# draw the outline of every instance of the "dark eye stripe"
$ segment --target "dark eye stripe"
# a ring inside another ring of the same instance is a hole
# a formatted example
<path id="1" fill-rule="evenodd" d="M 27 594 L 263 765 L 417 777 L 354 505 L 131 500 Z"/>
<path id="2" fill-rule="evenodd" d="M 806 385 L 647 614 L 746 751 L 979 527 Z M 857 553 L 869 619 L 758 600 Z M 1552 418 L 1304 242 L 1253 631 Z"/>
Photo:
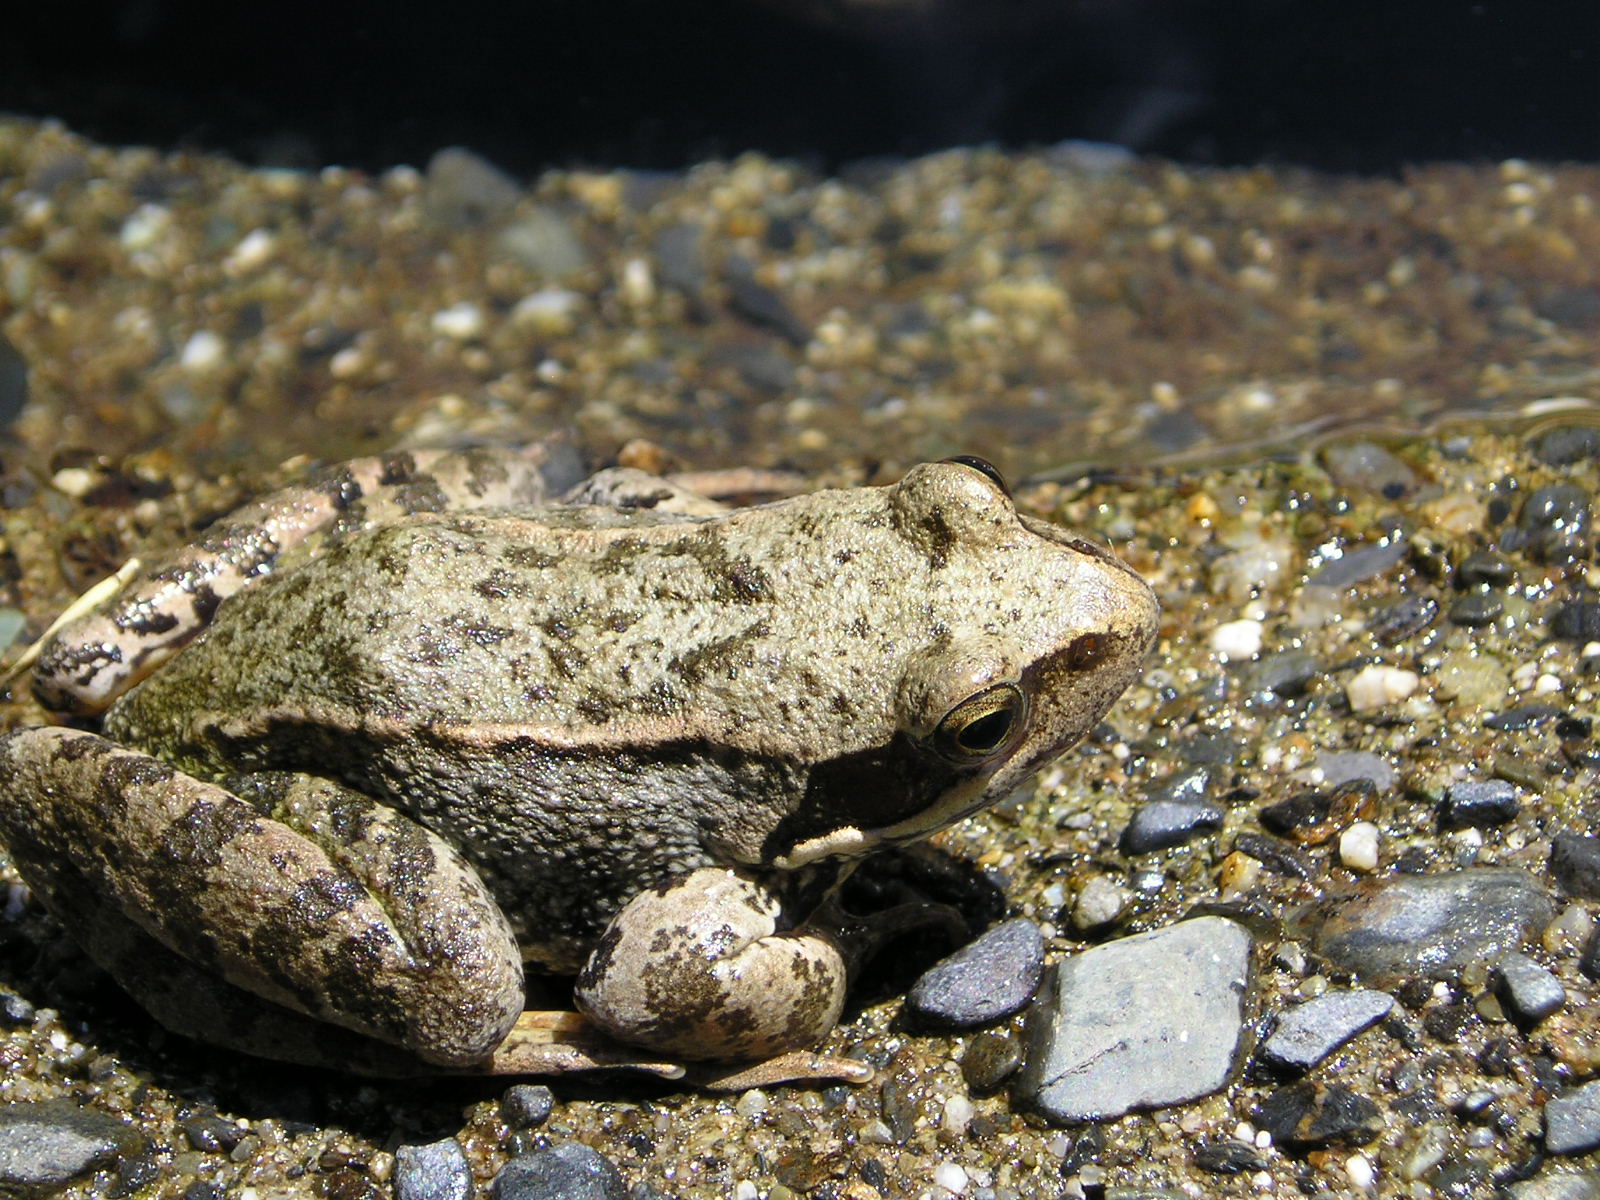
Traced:
<path id="1" fill-rule="evenodd" d="M 965 466 L 984 475 L 1004 494 L 1009 497 L 1011 493 L 1000 471 L 986 459 L 975 455 L 956 455 L 941 461 Z"/>

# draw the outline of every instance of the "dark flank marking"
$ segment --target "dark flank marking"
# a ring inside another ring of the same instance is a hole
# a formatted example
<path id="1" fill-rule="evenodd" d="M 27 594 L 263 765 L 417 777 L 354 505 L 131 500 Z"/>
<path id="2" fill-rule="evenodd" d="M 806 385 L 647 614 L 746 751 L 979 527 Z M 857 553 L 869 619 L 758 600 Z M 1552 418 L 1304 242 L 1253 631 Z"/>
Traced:
<path id="1" fill-rule="evenodd" d="M 354 504 L 363 497 L 363 489 L 348 468 L 337 468 L 313 487 L 327 497 L 335 510 L 341 512 Z"/>
<path id="2" fill-rule="evenodd" d="M 393 495 L 394 501 L 405 514 L 444 512 L 450 507 L 448 496 L 437 482 L 430 477 L 422 476 L 395 489 Z"/>
<path id="3" fill-rule="evenodd" d="M 1076 671 L 1091 669 L 1105 661 L 1113 640 L 1112 636 L 1101 633 L 1086 633 L 1074 639 L 1067 647 L 1065 653 L 1066 662 L 1069 668 Z"/>
<path id="4" fill-rule="evenodd" d="M 771 582 L 766 572 L 745 557 L 729 561 L 713 592 L 713 598 L 720 601 L 747 604 L 769 598 L 771 594 Z"/>
<path id="5" fill-rule="evenodd" d="M 566 622 L 564 617 L 555 616 L 538 623 L 537 627 L 543 631 L 546 635 L 558 641 L 565 642 L 572 640 L 577 635 L 577 630 Z"/>
<path id="6" fill-rule="evenodd" d="M 854 549 L 846 548 L 838 549 L 834 554 L 834 560 L 840 565 L 845 565 L 855 560 L 857 553 Z"/>
<path id="7" fill-rule="evenodd" d="M 851 636 L 863 639 L 870 637 L 872 633 L 872 626 L 863 613 L 853 618 L 847 627 L 846 631 Z"/>
<path id="8" fill-rule="evenodd" d="M 400 452 L 382 458 L 379 481 L 379 486 L 392 487 L 408 482 L 415 476 L 417 468 L 414 456 L 408 452 Z"/>
<path id="9" fill-rule="evenodd" d="M 602 627 L 608 631 L 621 634 L 625 632 L 640 618 L 636 612 L 614 611 L 603 617 Z"/>
<path id="10" fill-rule="evenodd" d="M 126 608 L 117 610 L 114 617 L 114 624 L 118 629 L 141 636 L 159 635 L 170 631 L 179 624 L 179 617 L 169 612 L 164 612 L 147 601 L 141 601 Z"/>
<path id="11" fill-rule="evenodd" d="M 480 647 L 488 647 L 496 645 L 514 636 L 516 631 L 509 627 L 496 626 L 471 622 L 469 618 L 462 616 L 453 619 L 453 627 L 469 641 Z"/>
<path id="12" fill-rule="evenodd" d="M 475 591 L 486 599 L 495 600 L 517 595 L 525 595 L 529 590 L 516 574 L 503 568 L 497 568 L 491 570 L 489 574 L 473 585 Z"/>
<path id="13" fill-rule="evenodd" d="M 237 838 L 250 835 L 259 830 L 259 819 L 247 806 L 231 803 L 220 804 L 211 800 L 197 799 L 183 816 L 169 824 L 158 841 L 161 854 L 169 863 L 189 869 L 195 866 L 213 867 L 221 860 L 221 849 Z"/>
<path id="14" fill-rule="evenodd" d="M 942 569 L 948 564 L 950 551 L 956 540 L 955 534 L 945 517 L 941 507 L 937 506 L 931 507 L 920 523 L 927 536 L 928 546 L 928 562 L 931 569 L 936 570 Z"/>
<path id="15" fill-rule="evenodd" d="M 767 634 L 767 627 L 763 621 L 727 637 L 707 642 L 685 654 L 673 658 L 669 664 L 674 675 L 690 685 L 700 682 L 713 675 L 731 679 L 736 678 L 739 670 L 750 663 L 749 644 Z"/>
<path id="16" fill-rule="evenodd" d="M 85 735 L 74 737 L 63 738 L 56 743 L 52 757 L 64 762 L 75 762 L 100 756 L 112 757 L 119 753 L 113 744 L 97 737 Z"/>
<path id="17" fill-rule="evenodd" d="M 534 546 L 514 546 L 503 551 L 502 556 L 507 563 L 516 568 L 531 569 L 547 569 L 559 565 L 559 558 Z"/>
<path id="18" fill-rule="evenodd" d="M 597 941 L 586 963 L 577 976 L 576 987 L 590 991 L 598 986 L 611 970 L 616 950 L 624 935 L 613 925 Z"/>
<path id="19" fill-rule="evenodd" d="M 654 490 L 624 493 L 613 498 L 617 507 L 625 509 L 639 509 L 648 510 L 653 509 L 672 497 L 673 492 L 668 488 L 663 487 Z"/>
<path id="20" fill-rule="evenodd" d="M 193 591 L 192 606 L 195 615 L 202 624 L 209 624 L 222 600 L 209 584 L 197 584 Z"/>
<path id="21" fill-rule="evenodd" d="M 574 702 L 574 707 L 580 716 L 593 725 L 603 725 L 611 719 L 615 708 L 608 699 L 602 695 L 591 692 Z"/>

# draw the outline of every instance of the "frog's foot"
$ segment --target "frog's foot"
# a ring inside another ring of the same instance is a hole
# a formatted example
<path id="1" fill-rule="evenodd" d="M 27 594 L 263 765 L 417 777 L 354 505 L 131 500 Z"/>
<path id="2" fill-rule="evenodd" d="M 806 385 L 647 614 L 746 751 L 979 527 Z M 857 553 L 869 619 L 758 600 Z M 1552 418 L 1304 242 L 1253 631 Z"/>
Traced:
<path id="1" fill-rule="evenodd" d="M 782 909 L 777 896 L 762 884 L 725 868 L 704 868 L 667 881 L 636 896 L 613 919 L 578 977 L 574 995 L 580 1008 L 617 1039 L 683 1059 L 753 1062 L 814 1045 L 836 1025 L 844 1000 L 848 972 L 838 946 L 826 933 L 806 930 L 779 931 Z"/>
<path id="2" fill-rule="evenodd" d="M 567 1011 L 524 1011 L 507 1038 L 483 1067 L 483 1073 L 499 1075 L 549 1075 L 594 1071 L 622 1070 L 650 1074 L 665 1080 L 683 1080 L 707 1091 L 739 1091 L 789 1082 L 828 1082 L 869 1083 L 875 1075 L 871 1067 L 859 1060 L 807 1051 L 793 1051 L 754 1063 L 732 1064 L 683 1063 L 642 1056 L 638 1049 L 617 1043 L 583 1014 Z"/>
<path id="3" fill-rule="evenodd" d="M 67 623 L 42 642 L 34 675 L 34 690 L 42 705 L 55 712 L 78 715 L 98 714 L 202 631 L 223 599 L 277 568 L 285 555 L 323 539 L 334 540 L 382 521 L 417 512 L 547 504 L 582 477 L 582 466 L 569 443 L 553 440 L 511 449 L 404 452 L 346 462 L 308 483 L 286 488 L 240 508 L 207 531 L 199 541 L 156 563 L 125 586 L 110 589 L 117 598 Z"/>
<path id="4" fill-rule="evenodd" d="M 27 884 L 70 926 L 81 923 L 84 902 L 77 893 L 159 945 L 196 974 L 217 979 L 296 1014 L 400 1048 L 425 1061 L 447 1067 L 478 1064 L 501 1042 L 523 1007 L 521 958 L 504 917 L 468 863 L 423 827 L 336 784 L 283 774 L 255 777 L 247 799 L 91 734 L 48 728 L 23 730 L 0 741 L 0 832 Z M 197 1025 L 161 978 L 129 985 L 164 1024 L 230 1045 L 238 1039 Z M 135 963 L 79 926 L 87 951 L 116 977 L 127 977 Z M 304 1054 L 268 1048 L 256 1052 L 306 1062 Z"/>

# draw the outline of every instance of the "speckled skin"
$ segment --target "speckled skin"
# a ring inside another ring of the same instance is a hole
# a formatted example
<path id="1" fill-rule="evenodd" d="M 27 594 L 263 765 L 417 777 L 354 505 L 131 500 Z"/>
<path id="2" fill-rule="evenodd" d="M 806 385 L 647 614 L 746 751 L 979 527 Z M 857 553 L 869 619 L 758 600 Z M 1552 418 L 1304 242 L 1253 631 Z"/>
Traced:
<path id="1" fill-rule="evenodd" d="M 522 1009 L 522 961 L 578 976 L 579 1005 L 615 1036 L 673 1056 L 745 1060 L 811 1044 L 838 1019 L 849 964 L 837 941 L 792 907 L 842 860 L 927 835 L 997 799 L 1095 725 L 1137 672 L 1154 636 L 1157 609 L 1147 586 L 1104 550 L 1017 511 L 994 479 L 966 464 L 915 467 L 901 483 L 724 512 L 639 474 L 613 471 L 560 506 L 435 512 L 351 522 L 297 563 L 251 583 L 218 608 L 203 635 L 110 708 L 102 737 L 59 730 L 26 730 L 0 743 L 0 827 L 29 883 L 63 913 L 89 902 L 115 914 L 209 977 L 448 1067 L 485 1061 Z M 230 1030 L 200 1028 L 201 1036 L 262 1048 Z M 165 999 L 130 985 L 165 1020 Z"/>

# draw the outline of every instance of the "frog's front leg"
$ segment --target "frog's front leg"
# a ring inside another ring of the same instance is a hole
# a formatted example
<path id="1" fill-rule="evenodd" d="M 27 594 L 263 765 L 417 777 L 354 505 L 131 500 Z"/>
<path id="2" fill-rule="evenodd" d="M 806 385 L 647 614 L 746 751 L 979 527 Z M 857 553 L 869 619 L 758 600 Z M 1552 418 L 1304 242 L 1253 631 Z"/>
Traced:
<path id="1" fill-rule="evenodd" d="M 66 921 L 84 910 L 71 889 L 88 889 L 100 905 L 206 973 L 276 1005 L 405 1049 L 424 1061 L 454 1068 L 483 1062 L 500 1043 L 524 1008 L 521 956 L 501 911 L 470 866 L 432 832 L 336 783 L 279 773 L 253 778 L 239 795 L 91 734 L 55 728 L 24 729 L 0 741 L 0 832 L 26 882 Z M 172 1014 L 161 995 L 139 996 L 186 1034 L 236 1042 L 203 1024 L 208 1013 Z M 100 962 L 124 983 L 123 961 Z M 258 1053 L 305 1059 L 268 1046 Z"/>
<path id="2" fill-rule="evenodd" d="M 814 1045 L 834 1027 L 844 1004 L 848 973 L 845 953 L 835 938 L 820 929 L 781 930 L 782 904 L 770 888 L 730 869 L 704 868 L 669 880 L 635 897 L 615 916 L 578 977 L 575 994 L 579 1007 L 608 1032 L 629 1043 L 690 1060 L 751 1060 L 767 1058 Z"/>

